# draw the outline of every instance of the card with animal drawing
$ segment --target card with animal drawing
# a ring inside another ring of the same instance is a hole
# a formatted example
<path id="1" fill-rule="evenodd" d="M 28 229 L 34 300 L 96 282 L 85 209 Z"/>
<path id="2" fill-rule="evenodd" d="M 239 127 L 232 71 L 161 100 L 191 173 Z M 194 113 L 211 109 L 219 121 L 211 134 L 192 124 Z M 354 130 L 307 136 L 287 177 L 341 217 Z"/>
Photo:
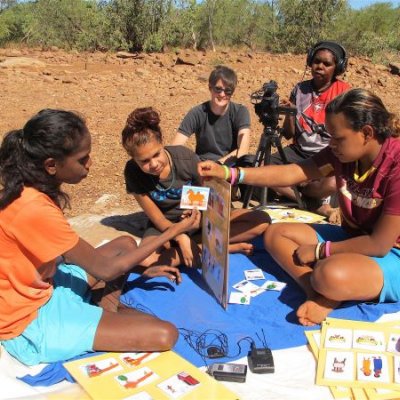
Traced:
<path id="1" fill-rule="evenodd" d="M 207 208 L 210 190 L 210 187 L 186 186 L 182 186 L 182 192 L 180 204 L 180 208 L 185 209 L 192 209 L 196 208 L 199 210 L 206 210 Z"/>
<path id="2" fill-rule="evenodd" d="M 350 351 L 327 351 L 324 369 L 324 377 L 333 381 L 353 381 L 354 379 L 354 353 Z"/>

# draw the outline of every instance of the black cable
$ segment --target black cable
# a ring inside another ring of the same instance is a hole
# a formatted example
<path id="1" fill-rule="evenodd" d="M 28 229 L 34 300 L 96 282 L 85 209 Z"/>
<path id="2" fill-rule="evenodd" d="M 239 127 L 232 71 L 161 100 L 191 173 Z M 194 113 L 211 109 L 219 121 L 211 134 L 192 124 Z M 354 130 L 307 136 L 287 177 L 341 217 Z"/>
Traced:
<path id="1" fill-rule="evenodd" d="M 218 358 L 214 356 L 210 355 L 209 350 L 211 348 L 215 348 L 219 355 L 218 357 L 226 357 L 228 353 L 228 340 L 227 335 L 220 331 L 212 329 L 207 330 L 203 332 L 198 332 L 184 328 L 178 328 L 179 333 L 181 334 L 188 345 L 201 357 L 206 368 L 208 369 L 208 365 L 206 359 Z"/>

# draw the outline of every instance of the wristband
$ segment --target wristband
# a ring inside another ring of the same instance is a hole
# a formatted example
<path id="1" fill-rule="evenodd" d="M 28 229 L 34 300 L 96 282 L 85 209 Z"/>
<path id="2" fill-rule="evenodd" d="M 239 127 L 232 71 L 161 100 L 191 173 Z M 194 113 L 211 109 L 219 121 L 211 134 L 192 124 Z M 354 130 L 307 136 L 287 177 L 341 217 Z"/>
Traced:
<path id="1" fill-rule="evenodd" d="M 331 241 L 326 241 L 325 250 L 325 257 L 330 257 L 331 255 Z"/>
<path id="2" fill-rule="evenodd" d="M 223 165 L 222 166 L 223 170 L 224 168 L 224 175 L 225 173 L 224 179 L 227 180 L 229 179 L 230 175 L 230 171 L 228 167 L 229 166 Z"/>
<path id="3" fill-rule="evenodd" d="M 239 172 L 238 184 L 241 184 L 243 182 L 245 174 L 245 172 L 243 168 L 240 167 L 238 168 Z"/>
<path id="4" fill-rule="evenodd" d="M 235 184 L 236 176 L 236 172 L 235 168 L 230 168 L 231 177 L 230 181 L 231 185 L 234 185 Z"/>
<path id="5" fill-rule="evenodd" d="M 320 258 L 320 254 L 319 254 L 322 243 L 320 242 L 318 242 L 315 248 L 315 261 L 318 261 Z"/>
<path id="6" fill-rule="evenodd" d="M 325 247 L 326 249 L 326 243 L 324 242 L 322 242 L 319 250 L 319 259 L 323 259 L 326 258 L 326 252 Z"/>

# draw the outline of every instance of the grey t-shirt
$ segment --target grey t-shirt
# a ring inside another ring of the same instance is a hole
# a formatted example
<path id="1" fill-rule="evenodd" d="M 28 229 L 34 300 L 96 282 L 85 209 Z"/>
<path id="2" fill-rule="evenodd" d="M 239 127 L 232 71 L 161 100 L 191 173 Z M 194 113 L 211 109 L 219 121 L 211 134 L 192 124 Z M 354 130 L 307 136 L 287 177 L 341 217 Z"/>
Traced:
<path id="1" fill-rule="evenodd" d="M 201 186 L 201 182 L 197 170 L 197 166 L 199 159 L 193 151 L 184 146 L 165 146 L 166 151 L 170 154 L 172 162 L 172 170 L 170 176 L 165 180 L 159 180 L 159 178 L 143 172 L 140 168 L 133 160 L 129 160 L 126 164 L 124 172 L 127 193 L 148 194 L 150 197 L 170 221 L 178 221 L 183 210 L 179 208 L 182 190 L 183 185 Z"/>
<path id="2" fill-rule="evenodd" d="M 215 115 L 211 110 L 209 100 L 191 109 L 182 121 L 178 129 L 179 132 L 189 137 L 194 133 L 196 136 L 196 154 L 203 160 L 211 159 L 215 161 L 229 153 L 237 149 L 237 143 L 238 133 L 241 129 L 250 128 L 250 115 L 248 109 L 244 106 L 240 104 L 231 102 L 227 111 L 223 116 Z"/>

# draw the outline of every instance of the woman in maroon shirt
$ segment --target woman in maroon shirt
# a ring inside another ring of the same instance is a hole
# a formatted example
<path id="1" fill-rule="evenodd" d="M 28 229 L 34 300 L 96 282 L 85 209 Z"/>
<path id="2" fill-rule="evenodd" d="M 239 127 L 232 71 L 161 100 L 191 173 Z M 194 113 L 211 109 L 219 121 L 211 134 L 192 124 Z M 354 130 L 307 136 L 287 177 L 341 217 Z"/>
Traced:
<path id="1" fill-rule="evenodd" d="M 261 186 L 288 186 L 327 176 L 335 176 L 343 220 L 342 227 L 327 224 L 315 225 L 282 223 L 271 225 L 264 235 L 265 247 L 283 269 L 290 274 L 304 291 L 307 299 L 297 310 L 298 321 L 303 325 L 310 326 L 322 322 L 331 311 L 347 300 L 386 302 L 400 301 L 400 139 L 400 122 L 394 115 L 388 112 L 380 99 L 369 91 L 361 89 L 353 89 L 332 100 L 327 107 L 326 127 L 331 136 L 329 146 L 311 158 L 297 164 L 273 165 L 241 170 L 242 181 L 247 184 Z M 199 165 L 199 175 L 224 177 L 222 166 L 206 161 Z"/>

